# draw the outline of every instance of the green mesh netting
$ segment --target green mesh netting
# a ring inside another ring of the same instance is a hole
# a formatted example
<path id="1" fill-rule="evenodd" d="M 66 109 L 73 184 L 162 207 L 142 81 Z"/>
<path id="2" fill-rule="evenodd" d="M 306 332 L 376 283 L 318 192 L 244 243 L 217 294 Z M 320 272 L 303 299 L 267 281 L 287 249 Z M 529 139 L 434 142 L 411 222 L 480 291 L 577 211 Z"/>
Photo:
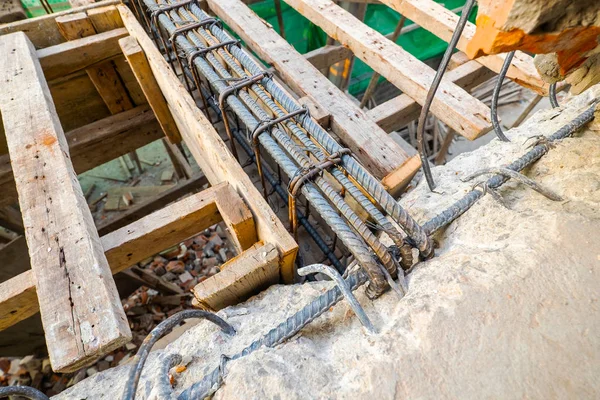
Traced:
<path id="1" fill-rule="evenodd" d="M 286 33 L 286 39 L 302 54 L 309 52 L 325 45 L 327 37 L 324 32 L 282 1 L 281 3 Z M 397 43 L 420 60 L 425 60 L 438 56 L 443 53 L 446 47 L 446 43 L 424 29 L 420 28 L 400 36 Z M 385 5 L 369 4 L 365 16 L 365 23 L 381 33 L 386 34 L 393 32 L 400 18 L 399 14 Z M 373 70 L 360 60 L 356 58 L 349 86 L 349 92 L 354 95 L 361 93 L 366 89 Z M 279 32 L 279 27 L 273 0 L 265 0 L 254 4 L 250 6 L 258 15 L 272 25 Z M 21 0 L 29 18 L 46 14 L 39 0 Z M 70 8 L 69 3 L 64 0 L 48 0 L 55 12 Z M 435 0 L 449 9 L 454 9 L 463 5 L 466 0 Z M 476 14 L 476 9 L 469 18 L 473 21 Z M 412 21 L 406 20 L 405 27 L 412 25 Z"/>
<path id="2" fill-rule="evenodd" d="M 324 32 L 282 1 L 282 13 L 284 20 L 286 39 L 302 54 L 323 46 L 327 40 Z M 446 50 L 446 43 L 424 29 L 420 28 L 400 36 L 397 43 L 420 60 L 425 60 L 438 56 Z M 389 34 L 393 32 L 400 18 L 399 14 L 385 5 L 370 4 L 367 8 L 364 22 L 369 26 L 383 34 Z M 351 94 L 355 95 L 364 91 L 373 72 L 371 68 L 360 60 L 356 58 L 348 90 Z M 250 6 L 255 12 L 273 26 L 275 30 L 279 31 L 279 27 L 273 0 L 265 0 Z M 449 9 L 454 9 L 464 5 L 465 0 L 435 0 Z M 473 22 L 477 11 L 474 10 L 470 18 Z M 412 21 L 406 20 L 405 27 L 413 25 Z"/>
<path id="3" fill-rule="evenodd" d="M 46 13 L 40 1 L 38 0 L 20 0 L 25 10 L 28 17 L 29 18 L 41 16 L 46 14 Z M 51 7 L 54 12 L 62 11 L 70 8 L 69 2 L 64 0 L 47 0 Z"/>

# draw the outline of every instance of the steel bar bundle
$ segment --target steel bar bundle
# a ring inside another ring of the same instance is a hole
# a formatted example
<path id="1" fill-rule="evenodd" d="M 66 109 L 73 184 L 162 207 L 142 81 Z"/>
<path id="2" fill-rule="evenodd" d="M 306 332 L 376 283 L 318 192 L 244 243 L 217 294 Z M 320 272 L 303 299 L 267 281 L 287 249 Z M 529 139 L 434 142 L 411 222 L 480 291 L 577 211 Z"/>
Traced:
<path id="1" fill-rule="evenodd" d="M 335 234 L 369 275 L 369 292 L 373 297 L 381 294 L 393 280 L 389 277 L 397 274 L 397 262 L 387 247 L 383 245 L 367 225 L 346 202 L 345 194 L 352 196 L 381 230 L 385 231 L 396 245 L 403 250 L 403 267 L 410 267 L 410 246 L 418 247 L 422 258 L 429 258 L 433 252 L 431 242 L 422 229 L 381 185 L 354 158 L 311 118 L 307 110 L 301 107 L 286 93 L 277 84 L 222 27 L 218 21 L 204 13 L 195 1 L 169 3 L 159 0 L 140 0 L 134 5 L 154 37 L 158 47 L 162 48 L 174 71 L 180 70 L 188 88 L 201 88 L 204 84 L 219 100 L 220 110 L 230 141 L 232 153 L 237 156 L 228 115 L 230 111 L 242 123 L 247 133 L 247 143 L 252 147 L 265 194 L 267 190 L 260 149 L 265 151 L 289 179 L 288 195 L 292 230 L 296 234 L 297 226 L 295 203 L 297 194 L 301 193 L 326 222 Z M 325 170 L 343 187 L 340 194 L 323 174 Z M 403 235 L 386 217 L 390 217 L 404 230 Z M 207 113 L 207 100 L 200 90 Z"/>

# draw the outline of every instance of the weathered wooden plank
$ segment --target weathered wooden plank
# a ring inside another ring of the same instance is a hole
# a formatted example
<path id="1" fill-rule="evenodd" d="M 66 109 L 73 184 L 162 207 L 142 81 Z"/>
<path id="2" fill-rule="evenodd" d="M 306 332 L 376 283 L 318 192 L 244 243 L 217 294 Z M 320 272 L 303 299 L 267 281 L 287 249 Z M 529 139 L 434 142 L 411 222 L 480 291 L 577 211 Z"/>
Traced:
<path id="1" fill-rule="evenodd" d="M 3 25 L 0 26 L 0 35 L 17 32 L 24 32 L 34 45 L 36 49 L 44 48 L 65 42 L 54 20 L 58 17 L 84 11 L 98 7 L 117 4 L 121 2 L 120 0 L 104 0 L 91 5 L 76 8 L 38 17 Z"/>
<path id="2" fill-rule="evenodd" d="M 182 197 L 200 189 L 208 182 L 204 175 L 198 175 L 180 182 L 169 189 L 156 195 L 155 197 L 139 204 L 135 204 L 125 211 L 121 212 L 116 219 L 101 222 L 97 226 L 98 231 L 101 236 L 105 235 L 122 227 L 134 222 L 143 217 L 173 202 Z"/>
<path id="3" fill-rule="evenodd" d="M 294 262 L 298 249 L 297 245 L 285 228 L 232 155 L 226 145 L 172 71 L 163 57 L 129 9 L 123 6 L 117 6 L 126 27 L 144 51 L 156 80 L 166 100 L 181 134 L 196 161 L 213 186 L 225 181 L 230 184 L 249 206 L 253 214 L 259 240 L 276 245 L 280 255 L 280 275 L 285 282 L 294 282 Z"/>
<path id="4" fill-rule="evenodd" d="M 332 65 L 344 60 L 352 56 L 352 51 L 344 46 L 338 45 L 327 45 L 304 54 L 304 57 L 316 68 L 320 70 L 328 68 Z"/>
<path id="5" fill-rule="evenodd" d="M 101 243 L 112 274 L 125 270 L 130 266 L 186 239 L 221 221 L 221 216 L 215 200 L 215 192 L 228 184 L 224 183 L 218 187 L 209 189 L 186 198 L 144 217 L 133 223 L 102 237 Z M 0 284 L 0 331 L 34 314 L 39 310 L 34 275 L 30 270 Z"/>
<path id="6" fill-rule="evenodd" d="M 0 24 L 12 22 L 22 20 L 27 18 L 24 8 L 19 0 L 4 0 L 0 6 Z"/>
<path id="7" fill-rule="evenodd" d="M 102 7 L 99 7 L 88 10 L 87 14 L 93 25 L 96 32 L 100 33 L 119 28 L 124 26 L 122 20 L 118 11 L 115 6 L 106 6 Z"/>
<path id="8" fill-rule="evenodd" d="M 368 116 L 372 118 L 382 129 L 389 133 L 400 129 L 419 117 L 421 106 L 406 94 L 402 94 L 377 106 L 367 112 Z M 446 72 L 444 79 L 448 80 L 468 91 L 478 85 L 495 76 L 495 73 L 475 61 L 469 61 L 468 63 L 461 65 L 450 71 Z"/>
<path id="9" fill-rule="evenodd" d="M 459 16 L 432 0 L 382 0 L 380 1 L 413 21 L 420 26 L 436 35 L 444 41 L 449 42 L 458 21 Z M 510 79 L 543 95 L 547 95 L 549 85 L 542 80 L 533 63 L 533 57 L 517 50 L 506 76 Z M 501 70 L 506 54 L 499 54 L 483 57 L 479 57 L 476 61 L 497 73 Z M 476 26 L 468 22 L 457 45 L 458 49 L 468 54 L 467 45 L 474 38 Z"/>
<path id="10" fill-rule="evenodd" d="M 221 266 L 221 272 L 195 286 L 192 291 L 200 307 L 209 310 L 219 310 L 227 306 L 242 302 L 255 292 L 256 288 L 265 288 L 277 282 L 278 254 L 276 248 L 271 244 L 265 244 L 257 243 L 249 249 L 228 261 Z"/>
<path id="11" fill-rule="evenodd" d="M 420 104 L 424 102 L 436 72 L 394 43 L 361 22 L 330 0 L 289 0 L 286 2 L 314 23 L 321 27 L 328 35 L 352 49 L 355 55 L 360 58 L 401 90 Z M 441 83 L 431 106 L 431 112 L 460 134 L 470 139 L 474 139 L 488 132 L 491 128 L 490 113 L 489 108 L 462 89 L 445 79 Z"/>
<path id="12" fill-rule="evenodd" d="M 60 125 L 35 49 L 24 33 L 20 32 L 0 37 L 0 52 L 5 58 L 4 68 L 0 72 L 3 89 L 0 95 L 0 103 L 10 156 L 18 192 L 33 273 L 40 298 L 40 306 L 50 360 L 55 371 L 74 371 L 92 362 L 98 357 L 130 340 L 131 333 L 92 218 L 69 157 L 67 141 Z"/>
<path id="13" fill-rule="evenodd" d="M 75 40 L 38 50 L 37 54 L 43 69 L 45 76 L 48 81 L 88 68 L 97 63 L 105 61 L 121 53 L 118 43 L 119 39 L 127 35 L 127 31 L 123 28 L 119 28 L 114 30 L 99 34 Z"/>
<path id="14" fill-rule="evenodd" d="M 413 155 L 409 155 L 391 138 L 382 130 L 349 98 L 272 29 L 264 24 L 260 18 L 239 0 L 208 0 L 208 4 L 214 12 L 244 40 L 245 44 L 276 69 L 287 85 L 300 95 L 308 97 L 325 112 L 330 115 L 330 127 L 334 132 L 365 166 L 374 175 L 386 184 L 393 180 L 399 187 L 406 184 L 418 169 L 413 169 L 416 164 L 407 162 Z M 390 176 L 401 175 L 405 178 L 398 181 Z M 394 192 L 397 186 L 387 188 Z M 412 168 L 406 172 L 406 167 Z"/>
<path id="15" fill-rule="evenodd" d="M 182 139 L 176 124 L 167 105 L 167 103 L 155 79 L 147 59 L 135 38 L 129 36 L 119 40 L 119 44 L 132 70 L 159 122 L 165 134 L 169 139 L 172 144 L 179 143 Z"/>
<path id="16" fill-rule="evenodd" d="M 133 104 L 111 60 L 103 63 L 98 64 L 86 69 L 86 72 L 98 92 L 107 106 L 112 115 L 133 108 Z M 57 18 L 56 22 L 63 36 L 69 41 L 91 36 L 96 35 L 96 30 L 91 20 L 86 13 L 82 12 Z"/>

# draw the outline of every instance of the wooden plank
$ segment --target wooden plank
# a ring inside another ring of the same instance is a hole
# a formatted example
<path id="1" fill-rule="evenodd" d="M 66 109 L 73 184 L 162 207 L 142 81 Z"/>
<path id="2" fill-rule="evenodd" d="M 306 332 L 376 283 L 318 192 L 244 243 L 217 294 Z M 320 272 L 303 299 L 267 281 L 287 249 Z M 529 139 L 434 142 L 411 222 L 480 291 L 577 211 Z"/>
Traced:
<path id="1" fill-rule="evenodd" d="M 97 225 L 98 232 L 102 236 L 131 223 L 151 213 L 184 196 L 192 193 L 196 190 L 200 189 L 208 182 L 205 176 L 201 175 L 197 175 L 190 178 L 175 185 L 169 189 L 142 203 L 135 204 L 127 210 L 120 213 L 117 218 L 110 220 L 103 221 Z"/>
<path id="2" fill-rule="evenodd" d="M 216 202 L 224 222 L 230 234 L 233 244 L 238 254 L 254 245 L 258 240 L 255 224 L 250 210 L 245 204 L 237 193 L 229 184 L 221 187 L 215 191 Z"/>
<path id="3" fill-rule="evenodd" d="M 56 18 L 56 22 L 61 35 L 68 41 L 90 36 L 96 34 L 96 30 L 87 16 L 86 12 L 80 12 L 58 17 Z"/>
<path id="4" fill-rule="evenodd" d="M 314 23 L 321 27 L 327 34 L 352 49 L 355 55 L 360 58 L 401 90 L 420 104 L 424 102 L 436 72 L 394 43 L 361 22 L 330 0 L 290 0 L 286 2 Z M 490 112 L 489 108 L 459 87 L 444 79 L 441 83 L 431 106 L 431 112 L 441 120 L 460 134 L 472 140 L 491 130 Z"/>
<path id="5" fill-rule="evenodd" d="M 368 116 L 374 120 L 377 124 L 388 133 L 399 130 L 412 121 L 418 118 L 422 107 L 408 95 L 402 94 L 383 103 L 372 109 L 367 112 Z M 445 78 L 468 91 L 496 75 L 495 73 L 475 61 L 471 61 L 445 73 Z"/>
<path id="6" fill-rule="evenodd" d="M 109 117 L 66 133 L 71 158 L 75 172 L 79 174 L 126 154 L 163 137 L 162 131 L 149 107 L 146 105 Z M 0 200 L 0 206 L 17 202 L 17 195 L 9 155 L 0 155 L 0 192 L 2 196 Z"/>
<path id="7" fill-rule="evenodd" d="M 330 116 L 330 126 L 332 130 L 372 174 L 384 182 L 388 176 L 401 175 L 406 178 L 398 182 L 399 186 L 406 184 L 418 169 L 405 170 L 405 163 L 413 156 L 408 154 L 382 130 L 351 100 L 271 28 L 265 25 L 260 18 L 239 0 L 208 0 L 208 4 L 215 13 L 243 39 L 246 44 L 264 60 L 273 66 L 289 86 L 300 95 L 305 96 Z M 414 168 L 414 163 L 407 163 L 407 167 Z M 398 187 L 387 187 L 392 191 Z"/>
<path id="8" fill-rule="evenodd" d="M 23 218 L 31 263 L 37 290 L 41 298 L 40 306 L 50 360 L 55 371 L 67 372 L 76 370 L 92 362 L 100 356 L 122 345 L 131 339 L 131 333 L 92 218 L 69 157 L 67 141 L 60 125 L 35 49 L 24 33 L 20 32 L 0 37 L 0 52 L 5 58 L 4 68 L 0 73 L 3 89 L 0 95 L 0 105 Z"/>
<path id="9" fill-rule="evenodd" d="M 87 11 L 87 16 L 91 21 L 97 34 L 109 31 L 115 29 L 119 28 L 124 27 L 122 20 L 118 11 L 115 6 L 105 6 L 91 9 Z"/>
<path id="10" fill-rule="evenodd" d="M 338 45 L 327 45 L 304 54 L 304 56 L 313 66 L 319 70 L 327 68 L 336 63 L 344 60 L 352 56 L 352 51 L 344 46 Z"/>
<path id="11" fill-rule="evenodd" d="M 459 16 L 432 0 L 382 0 L 380 1 L 413 21 L 420 26 L 436 35 L 444 41 L 449 42 L 458 21 Z M 512 80 L 543 95 L 547 95 L 549 85 L 542 80 L 533 63 L 533 57 L 517 50 L 506 76 Z M 497 73 L 501 70 L 506 54 L 499 54 L 483 57 L 479 57 L 476 61 Z M 476 26 L 468 22 L 457 45 L 458 49 L 468 54 L 467 45 L 474 38 Z"/>
<path id="12" fill-rule="evenodd" d="M 76 8 L 38 17 L 16 22 L 3 25 L 0 25 L 0 35 L 17 32 L 24 32 L 32 42 L 36 49 L 44 48 L 66 42 L 58 29 L 54 19 L 62 16 L 84 11 L 98 7 L 117 4 L 121 2 L 120 0 L 104 0 L 88 6 Z"/>
<path id="13" fill-rule="evenodd" d="M 118 10 L 113 6 L 106 6 L 88 10 L 87 14 L 93 25 L 97 33 L 101 33 L 122 27 L 124 26 Z M 147 103 L 146 98 L 141 89 L 134 75 L 124 57 L 118 57 L 113 60 L 114 65 L 134 104 L 138 105 Z"/>
<path id="14" fill-rule="evenodd" d="M 24 8 L 19 0 L 4 0 L 0 6 L 0 24 L 12 22 L 22 20 L 27 18 Z"/>
<path id="15" fill-rule="evenodd" d="M 155 79 L 147 59 L 135 38 L 129 36 L 119 40 L 119 44 L 135 76 L 156 116 L 171 144 L 179 143 L 182 140 L 181 135 L 170 112 L 165 99 Z"/>
<path id="16" fill-rule="evenodd" d="M 79 39 L 38 50 L 37 54 L 43 69 L 45 76 L 48 81 L 88 68 L 96 64 L 107 60 L 121 53 L 118 43 L 119 39 L 127 35 L 127 31 L 123 28 L 119 28 L 111 31 Z"/>
<path id="17" fill-rule="evenodd" d="M 101 243 L 112 274 L 116 274 L 164 249 L 171 247 L 221 221 L 222 219 L 215 201 L 214 189 L 211 188 L 189 197 L 144 217 L 133 223 L 102 237 Z M 0 331 L 34 314 L 39 311 L 33 272 L 30 270 L 0 284 Z"/>
<path id="18" fill-rule="evenodd" d="M 199 306 L 209 310 L 219 310 L 230 305 L 237 304 L 245 300 L 254 292 L 255 288 L 265 288 L 277 282 L 273 277 L 277 272 L 278 254 L 276 248 L 271 244 L 265 244 L 257 243 L 249 249 L 228 261 L 221 266 L 221 272 L 195 286 L 192 290 Z"/>
<path id="19" fill-rule="evenodd" d="M 143 105 L 109 117 L 66 133 L 76 173 L 81 173 L 137 149 L 163 137 L 162 130 L 148 105 Z"/>
<path id="20" fill-rule="evenodd" d="M 284 282 L 294 282 L 294 262 L 298 249 L 295 242 L 241 167 L 233 157 L 226 145 L 180 82 L 170 69 L 167 63 L 130 10 L 123 6 L 117 6 L 126 27 L 144 51 L 156 80 L 167 102 L 181 134 L 196 161 L 212 185 L 228 181 L 250 208 L 253 214 L 259 240 L 276 245 L 280 255 L 280 275 Z"/>
<path id="21" fill-rule="evenodd" d="M 86 72 L 98 92 L 107 106 L 112 115 L 133 108 L 133 104 L 111 60 L 103 63 L 98 64 L 86 69 Z M 96 30 L 86 13 L 82 12 L 57 18 L 56 22 L 63 36 L 69 41 L 91 36 L 96 35 Z"/>

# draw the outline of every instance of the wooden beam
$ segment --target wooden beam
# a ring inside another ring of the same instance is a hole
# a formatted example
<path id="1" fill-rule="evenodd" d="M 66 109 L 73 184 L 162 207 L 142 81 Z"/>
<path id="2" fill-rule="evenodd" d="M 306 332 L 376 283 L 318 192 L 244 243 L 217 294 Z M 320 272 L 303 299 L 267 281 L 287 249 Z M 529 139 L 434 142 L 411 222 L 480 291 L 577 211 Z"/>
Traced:
<path id="1" fill-rule="evenodd" d="M 148 105 L 144 105 L 122 113 L 111 116 L 66 133 L 71 158 L 75 172 L 79 174 L 137 149 L 163 137 L 162 131 Z M 8 154 L 0 156 L 0 191 L 2 195 L 0 206 L 11 204 L 17 201 L 17 196 L 12 169 L 10 163 L 10 158 Z"/>
<path id="2" fill-rule="evenodd" d="M 129 36 L 119 40 L 119 44 L 132 70 L 159 122 L 166 136 L 172 144 L 180 143 L 182 139 L 176 124 L 170 112 L 166 101 L 155 79 L 147 59 L 135 38 Z"/>
<path id="3" fill-rule="evenodd" d="M 40 306 L 50 360 L 55 371 L 64 372 L 74 371 L 92 362 L 102 355 L 122 345 L 131 339 L 131 333 L 92 218 L 69 157 L 67 141 L 60 125 L 35 49 L 24 33 L 19 32 L 0 37 L 0 54 L 4 54 L 4 63 L 0 75 L 3 87 L 0 97 L 0 105 L 21 208 L 31 263 L 40 300 Z"/>
<path id="4" fill-rule="evenodd" d="M 111 31 L 79 39 L 38 50 L 37 54 L 43 69 L 45 77 L 49 81 L 90 67 L 98 63 L 103 62 L 121 53 L 121 50 L 118 44 L 118 40 L 127 35 L 127 31 L 123 28 L 119 28 Z"/>
<path id="5" fill-rule="evenodd" d="M 361 22 L 330 0 L 289 0 L 286 2 L 314 23 L 321 27 L 327 34 L 350 48 L 360 58 L 401 90 L 420 104 L 424 102 L 436 72 L 394 43 Z M 431 112 L 441 120 L 460 134 L 472 140 L 491 130 L 490 112 L 489 108 L 462 89 L 445 79 L 441 82 L 431 107 Z"/>
<path id="6" fill-rule="evenodd" d="M 216 201 L 215 192 L 228 185 L 225 183 L 217 187 L 210 188 L 172 204 L 137 221 L 102 237 L 101 243 L 112 274 L 118 273 L 166 248 L 170 247 L 206 229 L 222 220 Z M 39 311 L 34 276 L 30 270 L 0 284 L 0 331 L 34 314 Z"/>
<path id="7" fill-rule="evenodd" d="M 105 103 L 112 114 L 116 114 L 134 107 L 125 87 L 117 72 L 115 67 L 110 60 L 93 66 L 85 70 L 87 74 Z M 56 22 L 63 36 L 69 41 L 91 36 L 97 33 L 91 19 L 83 12 L 57 18 Z"/>
<path id="8" fill-rule="evenodd" d="M 368 116 L 374 120 L 377 124 L 388 133 L 399 130 L 412 121 L 418 118 L 421 110 L 421 106 L 409 96 L 404 93 L 375 107 L 367 112 Z M 495 73 L 475 61 L 469 61 L 468 63 L 461 65 L 450 71 L 446 71 L 445 78 L 467 91 L 493 77 Z"/>
<path id="9" fill-rule="evenodd" d="M 380 0 L 387 5 L 448 43 L 458 22 L 459 16 L 432 0 Z M 549 85 L 542 80 L 533 63 L 533 57 L 517 50 L 506 76 L 510 79 L 523 86 L 531 89 L 542 95 L 547 95 Z M 499 54 L 477 58 L 477 62 L 498 73 L 503 65 L 505 54 Z M 468 21 L 457 45 L 458 49 L 468 54 L 467 46 L 474 36 L 477 27 Z"/>
<path id="10" fill-rule="evenodd" d="M 316 69 L 321 70 L 329 67 L 352 56 L 352 51 L 344 46 L 338 45 L 327 45 L 304 54 L 304 56 Z"/>
<path id="11" fill-rule="evenodd" d="M 353 152 L 365 167 L 386 185 L 393 181 L 395 186 L 388 186 L 388 190 L 393 191 L 407 184 L 417 170 L 413 163 L 406 163 L 415 154 L 408 154 L 391 138 L 372 121 L 366 115 L 359 107 L 272 29 L 264 24 L 260 18 L 239 0 L 208 0 L 209 5 L 214 13 L 236 32 L 253 51 L 274 67 L 286 83 L 301 96 L 306 96 L 324 112 L 330 115 L 330 128 Z M 394 178 L 401 175 L 403 179 Z M 409 169 L 404 168 L 405 164 Z"/>
<path id="12" fill-rule="evenodd" d="M 253 214 L 259 240 L 276 246 L 280 255 L 280 275 L 284 282 L 294 282 L 294 262 L 298 249 L 297 245 L 278 218 L 273 212 L 237 161 L 232 156 L 227 146 L 196 104 L 183 85 L 169 68 L 168 64 L 129 9 L 120 5 L 118 8 L 124 23 L 131 36 L 133 36 L 144 51 L 156 80 L 167 102 L 181 135 L 201 169 L 212 185 L 227 181 L 249 206 Z"/>
<path id="13" fill-rule="evenodd" d="M 24 32 L 34 45 L 36 49 L 44 48 L 59 44 L 66 41 L 61 34 L 56 24 L 55 19 L 62 16 L 84 11 L 99 7 L 118 4 L 122 1 L 118 0 L 104 0 L 91 5 L 71 9 L 38 17 L 3 25 L 0 25 L 0 35 L 3 35 L 16 32 Z"/>
<path id="14" fill-rule="evenodd" d="M 200 189 L 208 182 L 204 175 L 197 175 L 180 182 L 171 188 L 160 193 L 154 197 L 142 203 L 132 205 L 127 210 L 120 212 L 116 219 L 99 223 L 97 226 L 98 231 L 101 236 L 105 235 L 134 222 L 143 217 L 177 200 L 182 197 Z"/>
<path id="15" fill-rule="evenodd" d="M 230 305 L 237 304 L 245 300 L 255 292 L 255 288 L 266 288 L 273 284 L 277 283 L 276 274 L 278 266 L 278 254 L 276 248 L 271 244 L 264 244 L 258 243 L 238 256 L 231 259 L 221 266 L 221 272 L 195 286 L 192 290 L 199 306 L 209 310 L 219 310 Z"/>

